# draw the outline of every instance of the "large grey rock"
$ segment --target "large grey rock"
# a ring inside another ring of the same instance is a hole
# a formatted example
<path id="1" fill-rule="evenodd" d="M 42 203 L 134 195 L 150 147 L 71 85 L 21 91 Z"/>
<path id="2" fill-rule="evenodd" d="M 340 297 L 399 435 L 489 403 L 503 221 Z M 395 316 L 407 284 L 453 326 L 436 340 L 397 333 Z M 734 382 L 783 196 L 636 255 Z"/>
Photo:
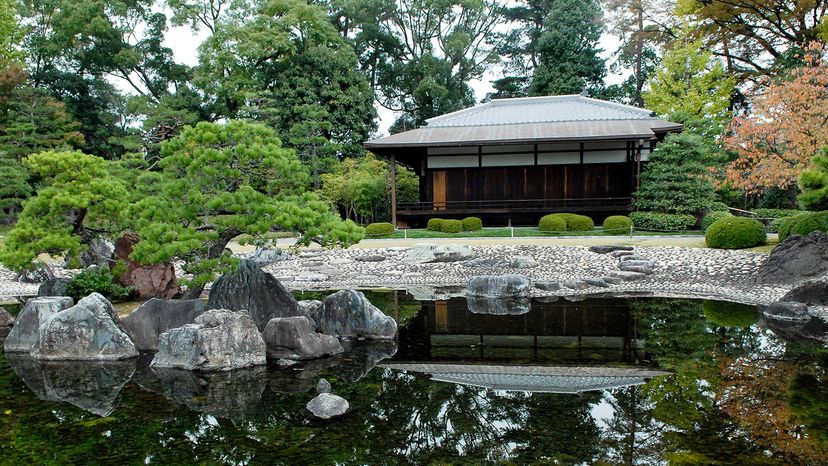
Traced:
<path id="1" fill-rule="evenodd" d="M 324 301 L 322 310 L 317 319 L 317 325 L 322 333 L 339 337 L 363 337 L 367 339 L 394 339 L 397 331 L 397 325 L 393 318 L 387 316 L 372 304 L 368 300 L 363 293 L 353 290 L 342 290 L 327 297 Z"/>
<path id="2" fill-rule="evenodd" d="M 805 304 L 797 302 L 783 301 L 772 303 L 772 304 L 763 309 L 764 318 L 783 321 L 807 321 L 811 319 L 811 317 L 808 313 L 808 309 Z"/>
<path id="3" fill-rule="evenodd" d="M 213 285 L 209 294 L 208 309 L 247 310 L 254 321 L 259 331 L 263 331 L 268 322 L 273 318 L 303 315 L 295 298 L 281 284 L 276 278 L 265 272 L 255 263 L 249 260 L 242 260 L 234 273 L 223 275 Z"/>
<path id="4" fill-rule="evenodd" d="M 780 301 L 798 302 L 813 306 L 824 306 L 828 305 L 828 280 L 809 280 L 795 287 L 784 296 Z"/>
<path id="5" fill-rule="evenodd" d="M 159 336 L 159 349 L 151 363 L 152 367 L 165 368 L 180 368 L 188 370 L 224 371 L 266 364 L 266 347 L 253 319 L 247 312 L 221 309 L 213 309 L 205 312 L 196 318 L 194 323 L 169 330 Z"/>
<path id="6" fill-rule="evenodd" d="M 342 415 L 346 413 L 350 407 L 348 402 L 343 398 L 330 393 L 322 393 L 306 404 L 306 408 L 316 417 L 322 419 L 328 419 Z"/>
<path id="7" fill-rule="evenodd" d="M 534 268 L 538 266 L 538 263 L 533 257 L 524 255 L 517 255 L 510 258 L 509 263 L 509 267 L 516 268 Z"/>
<path id="8" fill-rule="evenodd" d="M 794 235 L 787 238 L 772 250 L 765 262 L 759 267 L 759 282 L 766 284 L 787 284 L 818 277 L 828 275 L 828 234 L 819 231 L 815 231 L 806 236 Z"/>
<path id="9" fill-rule="evenodd" d="M 4 341 L 4 348 L 6 352 L 24 352 L 29 353 L 38 342 L 40 324 L 50 316 L 72 306 L 73 302 L 71 297 L 42 297 L 29 300 L 18 315 L 15 324 Z"/>
<path id="10" fill-rule="evenodd" d="M 40 284 L 37 294 L 38 297 L 59 296 L 67 296 L 67 286 L 71 279 L 69 278 L 50 278 Z"/>
<path id="11" fill-rule="evenodd" d="M 115 250 L 115 245 L 111 242 L 101 237 L 97 237 L 92 239 L 88 245 L 86 250 L 81 253 L 77 258 L 66 257 L 64 264 L 64 268 L 86 268 L 93 266 L 107 267 L 112 259 L 112 256 Z"/>
<path id="12" fill-rule="evenodd" d="M 301 300 L 303 301 L 298 301 L 298 305 L 303 315 L 309 319 L 310 323 L 311 329 L 315 331 L 318 329 L 316 322 L 317 318 L 323 307 L 322 301 L 316 300 Z"/>
<path id="13" fill-rule="evenodd" d="M 93 293 L 79 301 L 76 305 L 49 316 L 40 323 L 38 341 L 31 351 L 33 358 L 47 360 L 79 360 L 106 361 L 126 359 L 138 356 L 138 352 L 133 342 L 110 302 L 99 293 Z"/>
<path id="14" fill-rule="evenodd" d="M 268 323 L 262 335 L 266 345 L 268 358 L 277 359 L 313 359 L 343 352 L 343 348 L 336 337 L 314 332 L 311 328 L 309 318 L 302 316 L 275 318 Z"/>
<path id="15" fill-rule="evenodd" d="M 17 275 L 16 280 L 25 283 L 41 283 L 47 280 L 54 278 L 54 274 L 49 266 L 42 262 L 36 262 L 23 270 Z"/>
<path id="16" fill-rule="evenodd" d="M 408 250 L 403 258 L 404 262 L 415 263 L 450 262 L 463 261 L 475 257 L 470 247 L 465 245 L 446 245 L 424 244 L 419 244 Z"/>
<path id="17" fill-rule="evenodd" d="M 504 275 L 495 275 L 477 276 L 470 278 L 467 287 L 467 296 L 490 298 L 509 298 L 530 297 L 530 282 L 525 276 L 512 274 L 506 274 Z"/>
<path id="18" fill-rule="evenodd" d="M 202 314 L 207 309 L 204 301 L 200 299 L 182 300 L 169 300 L 153 298 L 143 304 L 122 320 L 134 342 L 136 348 L 140 351 L 157 351 L 159 335 L 171 329 L 193 323 L 196 317 Z"/>
<path id="19" fill-rule="evenodd" d="M 0 306 L 0 328 L 8 328 L 14 325 L 15 320 L 13 316 L 4 308 Z"/>
<path id="20" fill-rule="evenodd" d="M 495 298 L 473 297 L 467 297 L 467 307 L 469 311 L 475 314 L 500 315 L 520 315 L 528 313 L 531 310 L 529 298 Z"/>

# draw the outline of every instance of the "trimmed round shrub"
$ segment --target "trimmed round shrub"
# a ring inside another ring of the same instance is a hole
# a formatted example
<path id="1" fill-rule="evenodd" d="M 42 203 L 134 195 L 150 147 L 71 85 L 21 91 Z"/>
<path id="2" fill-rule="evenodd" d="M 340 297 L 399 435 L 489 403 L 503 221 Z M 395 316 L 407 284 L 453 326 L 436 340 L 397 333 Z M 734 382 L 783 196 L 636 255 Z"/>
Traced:
<path id="1" fill-rule="evenodd" d="M 819 231 L 828 232 L 828 211 L 824 211 L 822 212 L 817 212 L 803 215 L 800 219 L 793 224 L 790 230 L 790 234 L 801 235 L 806 235 L 815 231 Z"/>
<path id="2" fill-rule="evenodd" d="M 387 222 L 380 222 L 378 223 L 371 223 L 365 227 L 365 235 L 368 237 L 374 237 L 389 236 L 394 233 L 394 227 L 391 223 Z"/>
<path id="3" fill-rule="evenodd" d="M 582 215 L 570 213 L 561 213 L 560 216 L 565 220 L 567 231 L 590 231 L 594 229 L 594 221 L 590 217 Z"/>
<path id="4" fill-rule="evenodd" d="M 667 213 L 638 211 L 630 214 L 630 217 L 638 229 L 662 231 L 683 231 L 692 229 L 696 223 L 696 219 L 693 215 L 685 214 L 671 214 Z"/>
<path id="5" fill-rule="evenodd" d="M 441 231 L 445 233 L 458 233 L 463 231 L 463 224 L 461 220 L 452 219 L 450 220 L 443 220 L 441 224 Z"/>
<path id="6" fill-rule="evenodd" d="M 705 215 L 702 221 L 702 230 L 706 231 L 708 227 L 717 221 L 727 218 L 734 217 L 731 213 L 727 211 L 711 211 Z"/>
<path id="7" fill-rule="evenodd" d="M 630 228 L 634 225 L 632 220 L 626 216 L 609 216 L 604 221 L 602 226 L 606 233 L 612 235 L 622 235 L 630 232 Z"/>
<path id="8" fill-rule="evenodd" d="M 705 234 L 705 239 L 707 246 L 712 248 L 733 249 L 739 249 L 753 247 L 765 243 L 767 237 L 764 225 L 757 220 L 743 217 L 732 217 L 719 220 L 710 225 Z"/>
<path id="9" fill-rule="evenodd" d="M 779 235 L 779 242 L 783 241 L 791 234 L 791 230 L 798 221 L 804 217 L 804 215 L 799 215 L 797 216 L 789 217 L 778 219 L 777 227 L 777 231 Z"/>
<path id="10" fill-rule="evenodd" d="M 433 218 L 428 220 L 426 229 L 429 231 L 442 231 L 441 224 L 442 226 L 443 219 L 437 218 Z"/>
<path id="11" fill-rule="evenodd" d="M 702 305 L 704 315 L 709 321 L 719 326 L 726 327 L 747 328 L 754 324 L 758 319 L 759 315 L 755 306 L 750 306 L 742 304 L 729 302 L 705 300 Z"/>
<path id="12" fill-rule="evenodd" d="M 559 214 L 551 214 L 543 216 L 540 220 L 538 227 L 540 231 L 549 232 L 561 232 L 566 231 L 567 227 L 565 219 Z"/>
<path id="13" fill-rule="evenodd" d="M 463 231 L 475 231 L 483 229 L 483 223 L 481 219 L 477 217 L 469 217 L 462 219 Z"/>

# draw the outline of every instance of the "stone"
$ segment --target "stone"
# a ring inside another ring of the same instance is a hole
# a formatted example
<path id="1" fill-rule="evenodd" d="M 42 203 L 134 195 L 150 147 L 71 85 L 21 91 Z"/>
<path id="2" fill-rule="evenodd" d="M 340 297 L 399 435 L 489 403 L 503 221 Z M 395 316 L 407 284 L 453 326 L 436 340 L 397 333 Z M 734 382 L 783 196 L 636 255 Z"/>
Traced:
<path id="1" fill-rule="evenodd" d="M 332 336 L 314 332 L 311 327 L 309 319 L 303 316 L 295 316 L 293 317 L 275 318 L 270 321 L 262 334 L 267 350 L 267 357 L 274 359 L 313 359 L 336 354 L 343 352 L 343 348 L 337 339 Z"/>
<path id="2" fill-rule="evenodd" d="M 293 258 L 290 253 L 280 249 L 257 246 L 253 253 L 249 257 L 248 259 L 261 266 L 289 260 Z"/>
<path id="3" fill-rule="evenodd" d="M 649 275 L 653 273 L 651 268 L 646 266 L 632 265 L 622 264 L 618 267 L 621 271 L 643 273 L 641 274 Z"/>
<path id="4" fill-rule="evenodd" d="M 298 302 L 299 308 L 302 314 L 309 319 L 311 326 L 311 330 L 317 330 L 317 326 L 316 322 L 318 314 L 321 312 L 323 305 L 322 301 L 316 300 L 303 300 Z"/>
<path id="5" fill-rule="evenodd" d="M 355 261 L 364 262 L 380 262 L 386 260 L 386 257 L 381 255 L 362 255 L 353 257 L 354 262 Z"/>
<path id="6" fill-rule="evenodd" d="M 295 360 L 287 359 L 278 359 L 276 363 L 279 368 L 282 369 L 286 369 L 294 366 L 298 364 L 299 364 L 299 362 Z"/>
<path id="7" fill-rule="evenodd" d="M 403 261 L 410 263 L 456 262 L 471 259 L 474 255 L 470 247 L 465 245 L 446 245 L 424 244 L 419 244 L 408 250 L 403 257 Z"/>
<path id="8" fill-rule="evenodd" d="M 611 272 L 611 276 L 617 277 L 625 281 L 629 281 L 642 280 L 647 278 L 647 274 L 642 273 L 633 271 L 615 271 Z"/>
<path id="9" fill-rule="evenodd" d="M 828 271 L 828 234 L 819 231 L 815 231 L 806 236 L 794 235 L 790 236 L 774 248 L 763 264 L 759 268 L 758 282 L 764 284 L 790 284 L 803 280 L 825 276 Z"/>
<path id="10" fill-rule="evenodd" d="M 321 332 L 330 335 L 347 338 L 356 337 L 363 337 L 369 339 L 394 339 L 397 331 L 397 325 L 393 318 L 387 316 L 372 304 L 368 300 L 363 293 L 351 289 L 339 291 L 327 297 L 323 303 L 323 308 L 318 316 L 317 325 Z"/>
<path id="11" fill-rule="evenodd" d="M 552 281 L 538 281 L 534 283 L 534 287 L 546 291 L 557 291 L 563 288 L 560 282 Z"/>
<path id="12" fill-rule="evenodd" d="M 171 329 L 194 323 L 195 318 L 202 314 L 207 309 L 204 301 L 200 299 L 180 300 L 168 300 L 152 298 L 121 320 L 131 336 L 136 347 L 140 351 L 157 351 L 159 335 Z"/>
<path id="13" fill-rule="evenodd" d="M 516 268 L 533 268 L 538 266 L 537 261 L 533 257 L 529 256 L 522 255 L 518 255 L 512 257 L 509 261 L 509 267 Z"/>
<path id="14" fill-rule="evenodd" d="M 802 283 L 795 287 L 780 299 L 783 301 L 793 301 L 803 303 L 810 306 L 824 306 L 828 305 L 828 280 L 810 280 Z"/>
<path id="15" fill-rule="evenodd" d="M 627 268 L 632 267 L 645 267 L 651 269 L 655 268 L 655 262 L 650 260 L 629 260 L 621 262 L 619 268 L 623 267 Z"/>
<path id="16" fill-rule="evenodd" d="M 115 246 L 112 242 L 100 237 L 95 237 L 89 243 L 86 250 L 82 252 L 75 262 L 73 258 L 67 256 L 63 266 L 66 268 L 86 268 L 93 266 L 107 267 L 111 264 L 113 254 L 115 250 Z"/>
<path id="17" fill-rule="evenodd" d="M 222 309 L 211 309 L 198 316 L 193 323 L 162 333 L 159 338 L 159 350 L 152 361 L 150 366 L 161 368 L 179 368 L 189 370 L 224 371 L 266 364 L 266 347 L 253 319 L 247 312 Z"/>
<path id="18" fill-rule="evenodd" d="M 583 280 L 568 280 L 563 282 L 562 281 L 563 286 L 570 289 L 577 290 L 583 290 L 589 288 L 590 284 Z"/>
<path id="19" fill-rule="evenodd" d="M 497 298 L 467 297 L 467 307 L 469 311 L 475 314 L 498 315 L 520 315 L 528 313 L 531 309 L 529 298 Z"/>
<path id="20" fill-rule="evenodd" d="M 4 308 L 0 306 L 0 328 L 7 328 L 13 326 L 15 321 L 14 317 Z"/>
<path id="21" fill-rule="evenodd" d="M 66 290 L 68 283 L 72 280 L 69 278 L 59 278 L 55 277 L 46 280 L 41 283 L 38 289 L 37 296 L 39 297 L 54 296 L 67 296 L 67 292 Z"/>
<path id="22" fill-rule="evenodd" d="M 316 390 L 318 394 L 326 393 L 330 393 L 331 389 L 331 385 L 326 379 L 322 378 L 323 379 L 320 379 L 316 386 Z"/>
<path id="23" fill-rule="evenodd" d="M 414 286 L 407 289 L 408 294 L 412 295 L 412 298 L 418 301 L 430 301 L 447 300 L 456 297 L 463 297 L 466 293 L 465 287 L 454 286 L 444 287 L 420 286 Z"/>
<path id="24" fill-rule="evenodd" d="M 235 311 L 246 310 L 255 323 L 259 331 L 263 331 L 268 322 L 273 318 L 303 315 L 296 300 L 288 290 L 272 275 L 264 272 L 256 263 L 248 260 L 242 260 L 235 272 L 221 276 L 211 287 L 207 309 L 225 309 Z"/>
<path id="25" fill-rule="evenodd" d="M 119 282 L 125 286 L 134 287 L 136 296 L 140 300 L 145 300 L 153 298 L 171 299 L 181 294 L 181 290 L 175 274 L 175 268 L 172 263 L 163 263 L 143 266 L 130 258 L 134 246 L 140 241 L 140 237 L 133 233 L 126 233 L 115 242 L 112 267 L 116 261 L 126 264 L 126 271 L 119 277 Z"/>
<path id="26" fill-rule="evenodd" d="M 630 254 L 619 257 L 619 261 L 622 263 L 628 261 L 649 261 L 650 259 L 646 257 L 638 255 L 632 253 L 628 253 Z"/>
<path id="27" fill-rule="evenodd" d="M 634 254 L 634 252 L 626 250 L 617 250 L 610 253 L 613 257 L 620 258 L 627 256 L 635 255 Z"/>
<path id="28" fill-rule="evenodd" d="M 138 351 L 130 337 L 127 329 L 120 320 L 112 304 L 104 297 L 97 293 L 92 293 L 73 306 L 50 315 L 40 322 L 38 341 L 32 348 L 31 354 L 34 358 L 44 360 L 109 361 L 133 358 L 139 355 Z"/>
<path id="29" fill-rule="evenodd" d="M 623 279 L 613 276 L 605 276 L 600 278 L 605 282 L 610 285 L 615 285 L 623 283 Z"/>
<path id="30" fill-rule="evenodd" d="M 630 246 L 608 245 L 597 245 L 589 247 L 589 251 L 594 253 L 603 254 L 612 253 L 616 251 L 632 251 L 634 247 Z"/>
<path id="31" fill-rule="evenodd" d="M 16 352 L 24 352 L 28 353 L 38 344 L 40 326 L 48 317 L 72 306 L 73 302 L 72 297 L 40 297 L 28 300 L 19 314 L 14 325 L 4 341 L 4 349 L 7 353 Z"/>
<path id="32" fill-rule="evenodd" d="M 317 418 L 325 420 L 340 416 L 346 413 L 350 407 L 348 401 L 341 397 L 330 393 L 322 393 L 306 404 L 306 408 Z"/>
<path id="33" fill-rule="evenodd" d="M 467 287 L 467 296 L 490 298 L 505 298 L 530 297 L 530 285 L 529 281 L 525 276 L 513 274 L 506 274 L 504 275 L 489 275 L 470 277 Z"/>
<path id="34" fill-rule="evenodd" d="M 17 275 L 16 280 L 23 283 L 41 283 L 47 280 L 54 278 L 54 274 L 49 266 L 42 262 L 37 262 L 23 270 Z"/>
<path id="35" fill-rule="evenodd" d="M 764 318 L 785 321 L 800 321 L 804 322 L 811 319 L 811 317 L 808 313 L 808 309 L 805 304 L 797 302 L 780 301 L 772 304 L 763 310 Z"/>
<path id="36" fill-rule="evenodd" d="M 606 288 L 610 286 L 610 284 L 603 279 L 601 278 L 595 278 L 587 277 L 589 278 L 584 278 L 584 282 L 591 286 Z"/>

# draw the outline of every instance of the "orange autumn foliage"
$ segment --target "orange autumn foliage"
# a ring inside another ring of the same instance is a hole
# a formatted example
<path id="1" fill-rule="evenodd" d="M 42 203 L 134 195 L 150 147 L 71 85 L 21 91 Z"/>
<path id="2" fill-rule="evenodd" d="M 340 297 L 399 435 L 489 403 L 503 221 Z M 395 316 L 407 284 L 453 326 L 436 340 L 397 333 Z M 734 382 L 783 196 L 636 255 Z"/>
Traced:
<path id="1" fill-rule="evenodd" d="M 828 64 L 823 57 L 825 45 L 813 45 L 804 57 L 805 65 L 790 70 L 782 80 L 762 83 L 749 97 L 755 107 L 749 115 L 736 118 L 730 123 L 724 142 L 726 147 L 738 154 L 737 159 L 727 165 L 721 180 L 721 185 L 728 185 L 751 194 L 760 193 L 769 188 L 785 188 L 795 185 L 801 172 L 810 164 L 812 157 L 828 144 Z"/>

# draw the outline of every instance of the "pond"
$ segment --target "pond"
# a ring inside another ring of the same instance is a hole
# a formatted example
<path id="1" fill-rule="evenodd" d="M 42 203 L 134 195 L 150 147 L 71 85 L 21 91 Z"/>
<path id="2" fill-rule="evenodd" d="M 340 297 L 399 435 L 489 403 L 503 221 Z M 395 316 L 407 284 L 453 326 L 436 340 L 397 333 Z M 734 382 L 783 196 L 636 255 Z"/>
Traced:
<path id="1" fill-rule="evenodd" d="M 500 464 L 504 463 L 611 464 L 828 464 L 828 352 L 822 347 L 784 341 L 767 328 L 753 307 L 717 302 L 647 298 L 532 301 L 530 308 L 496 315 L 470 311 L 464 298 L 417 302 L 403 292 L 367 292 L 369 299 L 400 323 L 399 341 L 382 343 L 350 342 L 344 355 L 286 368 L 275 366 L 217 374 L 149 369 L 150 355 L 118 364 L 38 363 L 24 357 L 0 354 L 0 464 L 372 464 L 427 463 Z M 333 392 L 349 400 L 353 410 L 340 419 L 324 422 L 310 419 L 303 406 L 315 396 L 315 385 L 322 376 L 332 384 Z"/>

